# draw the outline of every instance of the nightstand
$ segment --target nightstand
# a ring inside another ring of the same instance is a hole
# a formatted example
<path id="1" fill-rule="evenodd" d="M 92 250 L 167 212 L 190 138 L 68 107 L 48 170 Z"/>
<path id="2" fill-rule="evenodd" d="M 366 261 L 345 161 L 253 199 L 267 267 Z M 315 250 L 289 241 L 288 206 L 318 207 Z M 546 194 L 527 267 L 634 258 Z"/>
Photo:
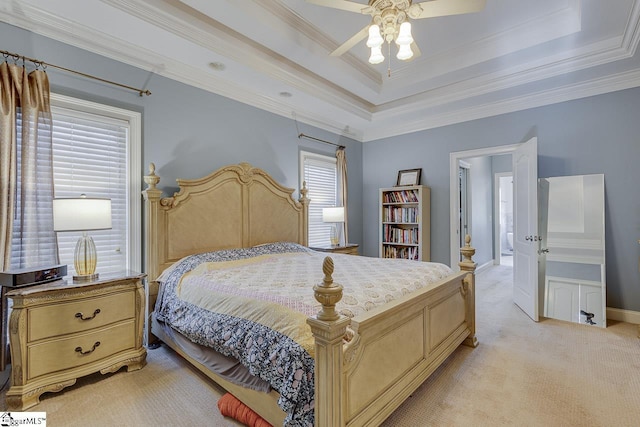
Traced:
<path id="1" fill-rule="evenodd" d="M 5 295 L 13 301 L 9 325 L 12 368 L 11 377 L 11 386 L 6 395 L 8 410 L 23 411 L 37 404 L 42 393 L 59 391 L 74 384 L 79 377 L 98 372 L 104 374 L 114 372 L 126 365 L 128 372 L 142 368 L 146 363 L 146 350 L 143 346 L 144 301 L 143 274 L 132 272 L 125 272 L 117 274 L 103 274 L 95 281 L 79 283 L 63 280 L 12 290 Z"/>
<path id="2" fill-rule="evenodd" d="M 338 253 L 353 255 L 359 255 L 358 251 L 359 245 L 357 244 L 348 244 L 344 246 L 337 246 L 315 247 L 310 247 L 310 249 L 323 252 Z"/>

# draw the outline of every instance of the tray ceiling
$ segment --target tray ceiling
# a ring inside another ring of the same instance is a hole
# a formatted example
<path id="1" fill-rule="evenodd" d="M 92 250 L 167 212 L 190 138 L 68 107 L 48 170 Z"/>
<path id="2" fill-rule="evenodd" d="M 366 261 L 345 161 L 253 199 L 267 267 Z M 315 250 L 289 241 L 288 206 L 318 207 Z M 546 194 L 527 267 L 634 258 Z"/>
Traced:
<path id="1" fill-rule="evenodd" d="M 2 0 L 0 8 L 0 20 L 62 42 L 291 118 L 364 142 L 558 102 L 640 86 L 640 65 L 636 53 L 639 35 L 640 0 L 488 0 L 480 13 L 414 20 L 412 33 L 422 54 L 409 62 L 398 61 L 393 54 L 379 65 L 369 65 L 365 39 L 339 58 L 328 54 L 369 23 L 370 16 L 319 6 L 300 0 L 82 0 L 80 8 L 75 0 Z"/>

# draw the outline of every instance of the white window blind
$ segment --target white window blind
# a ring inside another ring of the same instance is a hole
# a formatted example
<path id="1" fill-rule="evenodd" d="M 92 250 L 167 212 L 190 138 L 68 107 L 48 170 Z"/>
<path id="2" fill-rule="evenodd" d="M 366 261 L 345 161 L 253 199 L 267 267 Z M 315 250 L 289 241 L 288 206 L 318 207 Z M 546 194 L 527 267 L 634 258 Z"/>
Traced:
<path id="1" fill-rule="evenodd" d="M 112 229 L 87 232 L 95 242 L 98 256 L 97 273 L 110 273 L 128 269 L 128 228 L 129 208 L 127 151 L 129 138 L 129 125 L 127 121 L 66 108 L 56 108 L 53 112 L 53 157 L 55 198 L 77 197 L 84 193 L 89 197 L 111 198 L 112 210 Z M 68 274 L 75 274 L 73 263 L 75 245 L 82 232 L 58 232 L 58 239 L 60 262 L 68 265 Z"/>
<path id="2" fill-rule="evenodd" d="M 327 246 L 330 242 L 330 232 L 332 224 L 322 222 L 322 209 L 326 207 L 332 207 L 336 206 L 337 194 L 337 173 L 336 158 L 308 152 L 301 151 L 301 180 L 306 182 L 308 190 L 308 196 L 311 200 L 309 207 L 309 246 Z"/>

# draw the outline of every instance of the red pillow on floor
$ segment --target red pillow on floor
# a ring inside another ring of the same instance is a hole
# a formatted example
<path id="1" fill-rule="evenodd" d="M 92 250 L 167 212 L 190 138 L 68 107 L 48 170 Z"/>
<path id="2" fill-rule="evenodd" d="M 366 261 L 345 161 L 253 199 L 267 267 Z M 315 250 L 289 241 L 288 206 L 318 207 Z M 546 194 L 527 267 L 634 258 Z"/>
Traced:
<path id="1" fill-rule="evenodd" d="M 219 399 L 217 404 L 221 414 L 234 419 L 243 424 L 249 427 L 273 427 L 271 425 L 251 409 L 230 393 L 226 393 Z"/>

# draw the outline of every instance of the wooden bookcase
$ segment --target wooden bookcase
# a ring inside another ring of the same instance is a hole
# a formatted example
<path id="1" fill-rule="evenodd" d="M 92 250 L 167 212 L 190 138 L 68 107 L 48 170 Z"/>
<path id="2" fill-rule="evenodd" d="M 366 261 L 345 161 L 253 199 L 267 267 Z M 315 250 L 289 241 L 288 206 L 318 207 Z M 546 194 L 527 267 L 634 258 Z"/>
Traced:
<path id="1" fill-rule="evenodd" d="M 379 189 L 379 256 L 385 258 L 404 258 L 423 261 L 430 261 L 430 188 L 422 185 L 407 186 Z"/>

